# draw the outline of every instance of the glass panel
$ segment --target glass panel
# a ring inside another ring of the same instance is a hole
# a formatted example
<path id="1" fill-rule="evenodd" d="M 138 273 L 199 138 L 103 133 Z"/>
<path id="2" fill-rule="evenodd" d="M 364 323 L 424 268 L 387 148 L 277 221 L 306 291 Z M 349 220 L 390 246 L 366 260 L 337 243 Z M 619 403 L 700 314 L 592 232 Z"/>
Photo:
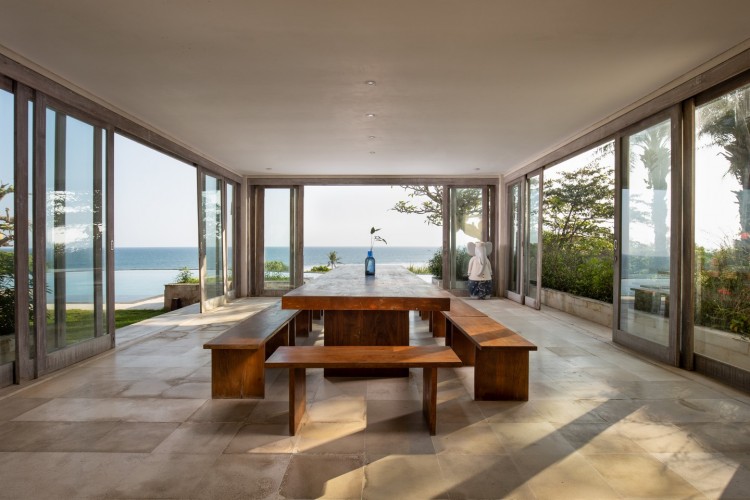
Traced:
<path id="1" fill-rule="evenodd" d="M 34 288 L 33 274 L 34 270 L 33 237 L 33 223 L 28 223 L 29 285 L 29 356 L 34 359 L 36 355 L 36 327 L 34 313 Z M 33 211 L 34 201 L 33 199 L 34 159 L 33 151 L 34 147 L 34 103 L 30 101 L 28 104 L 28 203 L 28 215 L 29 221 L 34 221 Z"/>
<path id="2" fill-rule="evenodd" d="M 47 351 L 53 351 L 93 337 L 102 332 L 96 328 L 102 324 L 103 310 L 103 238 L 104 228 L 103 207 L 105 206 L 101 157 L 104 139 L 100 129 L 76 119 L 48 109 L 46 113 L 47 128 L 46 163 L 46 288 L 48 292 Z"/>
<path id="3" fill-rule="evenodd" d="M 204 222 L 204 237 L 206 269 L 204 285 L 207 299 L 224 296 L 223 258 L 222 203 L 222 181 L 211 176 L 204 175 L 204 187 L 202 195 L 202 202 Z"/>
<path id="4" fill-rule="evenodd" d="M 483 241 L 483 215 L 482 211 L 483 201 L 483 190 L 479 188 L 451 188 L 450 205 L 450 219 L 451 223 L 450 240 L 450 258 L 452 271 L 450 289 L 467 289 L 468 277 L 468 265 L 470 258 L 467 249 L 468 242 Z"/>
<path id="5" fill-rule="evenodd" d="M 695 296 L 694 351 L 750 372 L 750 360 L 746 343 L 737 340 L 750 338 L 750 148 L 750 131 L 750 86 L 744 86 L 696 109 L 695 194 Z"/>
<path id="6" fill-rule="evenodd" d="M 556 290 L 609 303 L 613 303 L 614 257 L 614 202 L 615 194 L 614 171 L 614 142 L 609 142 L 575 156 L 544 171 L 542 281 L 544 288 Z"/>
<path id="7" fill-rule="evenodd" d="M 0 89 L 0 364 L 10 363 L 15 360 L 15 343 L 16 325 L 15 316 L 16 298 L 15 291 L 14 232 L 15 228 L 14 215 L 14 158 L 15 154 L 14 139 L 14 94 Z"/>
<path id="8" fill-rule="evenodd" d="M 521 197 L 520 182 L 509 187 L 509 215 L 510 219 L 509 230 L 509 252 L 508 287 L 508 291 L 520 295 L 519 267 L 521 244 L 521 227 L 520 223 L 521 209 Z"/>
<path id="9" fill-rule="evenodd" d="M 633 335 L 664 346 L 669 346 L 670 238 L 671 160 L 671 138 L 670 121 L 667 120 L 628 137 L 626 145 L 627 152 L 622 185 L 622 244 L 619 328 Z"/>
<path id="10" fill-rule="evenodd" d="M 292 238 L 292 190 L 288 188 L 281 188 L 277 189 L 265 189 L 264 204 L 264 290 L 288 290 L 294 287 L 290 279 L 290 266 L 294 262 Z"/>
<path id="11" fill-rule="evenodd" d="M 234 193 L 234 185 L 231 183 L 227 183 L 227 204 L 226 208 L 227 212 L 226 242 L 227 246 L 227 290 L 230 291 L 234 290 L 233 270 L 234 264 L 234 252 L 235 244 L 234 240 L 235 218 Z"/>
<path id="12" fill-rule="evenodd" d="M 538 299 L 539 291 L 538 285 L 539 245 L 540 228 L 539 227 L 540 203 L 540 174 L 527 178 L 526 203 L 526 230 L 524 268 L 524 289 L 529 305 L 535 306 Z"/>

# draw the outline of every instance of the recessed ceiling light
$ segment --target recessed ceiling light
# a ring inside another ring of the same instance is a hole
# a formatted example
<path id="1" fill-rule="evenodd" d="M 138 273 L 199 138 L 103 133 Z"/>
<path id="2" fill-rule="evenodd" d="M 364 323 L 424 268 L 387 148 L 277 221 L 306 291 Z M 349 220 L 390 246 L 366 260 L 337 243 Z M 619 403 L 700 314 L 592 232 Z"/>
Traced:
<path id="1" fill-rule="evenodd" d="M 475 168 L 475 171 L 480 171 L 480 168 Z"/>
<path id="2" fill-rule="evenodd" d="M 374 151 L 370 151 L 369 153 L 370 155 L 374 155 L 377 153 Z"/>
<path id="3" fill-rule="evenodd" d="M 373 113 L 367 113 L 365 116 L 368 118 L 374 118 L 377 116 Z"/>
<path id="4" fill-rule="evenodd" d="M 368 136 L 368 139 L 372 140 L 376 139 L 376 136 L 370 135 L 372 136 Z"/>
<path id="5" fill-rule="evenodd" d="M 270 171 L 273 169 L 269 167 L 264 170 Z"/>
<path id="6" fill-rule="evenodd" d="M 370 86 L 374 86 L 376 85 L 376 81 L 372 80 L 367 80 L 365 83 Z"/>

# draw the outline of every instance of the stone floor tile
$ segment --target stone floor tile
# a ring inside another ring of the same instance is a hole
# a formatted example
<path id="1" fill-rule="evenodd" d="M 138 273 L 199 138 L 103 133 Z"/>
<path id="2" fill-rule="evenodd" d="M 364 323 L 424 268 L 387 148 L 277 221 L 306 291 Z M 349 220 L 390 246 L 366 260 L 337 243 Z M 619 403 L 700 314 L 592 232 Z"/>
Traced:
<path id="1" fill-rule="evenodd" d="M 507 456 L 486 456 L 478 460 L 474 456 L 449 454 L 442 454 L 437 456 L 444 478 L 443 482 L 447 481 L 450 498 L 455 499 L 484 498 L 499 498 L 532 499 L 536 498 L 524 479 L 520 474 L 513 460 Z"/>
<path id="2" fill-rule="evenodd" d="M 16 421 L 89 421 L 116 420 L 148 422 L 181 422 L 185 420 L 206 401 L 198 399 L 160 399 L 156 398 L 142 399 L 107 398 L 75 398 L 71 399 L 54 399 L 27 412 L 15 418 Z"/>
<path id="3" fill-rule="evenodd" d="M 734 499 L 746 499 L 750 490 L 750 453 L 736 454 L 704 453 L 659 453 L 652 455 L 682 477 L 709 498 Z"/>
<path id="4" fill-rule="evenodd" d="M 435 454 L 435 448 L 427 426 L 420 413 L 420 418 L 416 420 L 410 416 L 398 417 L 377 422 L 369 422 L 365 430 L 365 451 L 368 457 L 373 457 L 390 454 L 406 455 Z"/>
<path id="5" fill-rule="evenodd" d="M 531 402 L 525 401 L 521 402 L 515 401 L 478 401 L 477 403 L 486 419 L 486 422 L 547 422 L 546 418 L 536 411 L 536 405 Z"/>
<path id="6" fill-rule="evenodd" d="M 449 499 L 449 483 L 442 477 L 440 463 L 435 455 L 412 455 L 390 454 L 367 464 L 364 469 L 365 483 L 362 498 L 374 500 L 380 499 L 389 500 L 400 498 L 412 498 Z"/>
<path id="7" fill-rule="evenodd" d="M 296 446 L 299 436 L 289 436 L 288 424 L 245 424 L 239 430 L 224 450 L 224 454 L 238 454 L 251 453 L 274 454 L 291 454 L 296 450 Z"/>
<path id="8" fill-rule="evenodd" d="M 319 422 L 364 422 L 366 413 L 366 403 L 364 398 L 358 397 L 340 397 L 315 402 L 307 407 L 307 413 L 310 421 Z"/>
<path id="9" fill-rule="evenodd" d="M 376 423 L 385 422 L 393 420 L 415 422 L 423 422 L 424 418 L 422 412 L 422 404 L 421 400 L 395 400 L 391 401 L 385 400 L 380 400 L 376 401 L 366 401 L 366 417 L 368 428 Z"/>
<path id="10" fill-rule="evenodd" d="M 733 423 L 712 422 L 708 423 L 679 423 L 675 425 L 682 431 L 686 433 L 703 447 L 707 451 L 714 451 L 732 453 L 740 453 L 750 451 L 750 426 L 747 422 L 741 423 L 731 422 Z"/>
<path id="11" fill-rule="evenodd" d="M 362 457 L 342 455 L 314 455 L 298 454 L 292 456 L 279 492 L 282 497 L 293 499 L 329 498 L 344 499 L 361 499 L 364 485 L 364 463 Z"/>
<path id="12" fill-rule="evenodd" d="M 558 456 L 566 456 L 576 451 L 562 435 L 555 426 L 549 423 L 493 423 L 488 424 L 495 434 L 505 450 L 512 455 L 525 454 L 542 454 Z"/>
<path id="13" fill-rule="evenodd" d="M 309 421 L 300 427 L 298 432 L 299 436 L 297 447 L 298 452 L 309 454 L 334 454 L 363 455 L 365 450 L 365 422 L 343 422 L 333 423 Z"/>
<path id="14" fill-rule="evenodd" d="M 562 457 L 546 454 L 525 454 L 514 456 L 513 461 L 525 483 L 537 498 L 590 499 L 600 500 L 622 498 L 585 458 L 577 453 Z"/>
<path id="15" fill-rule="evenodd" d="M 507 451 L 488 423 L 481 422 L 470 425 L 466 425 L 462 423 L 442 423 L 438 418 L 437 433 L 432 439 L 436 453 L 444 453 L 478 455 L 505 455 Z"/>
<path id="16" fill-rule="evenodd" d="M 692 435 L 690 430 L 683 429 L 674 424 L 641 422 L 622 422 L 614 425 L 625 435 L 647 451 L 656 453 L 701 452 L 715 452 L 713 446 Z"/>
<path id="17" fill-rule="evenodd" d="M 623 433 L 622 429 L 609 423 L 572 423 L 558 426 L 558 433 L 579 452 L 585 455 L 595 453 L 645 453 L 644 449 Z"/>
<path id="18" fill-rule="evenodd" d="M 141 457 L 127 475 L 110 490 L 106 496 L 110 498 L 136 498 L 143 499 L 166 498 L 191 498 L 199 487 L 218 457 L 210 454 L 179 454 L 149 454 Z"/>
<path id="19" fill-rule="evenodd" d="M 221 500 L 236 499 L 253 499 L 276 498 L 286 470 L 291 459 L 291 455 L 278 455 L 266 454 L 264 455 L 223 455 L 211 465 L 194 493 L 192 498 Z"/>
<path id="20" fill-rule="evenodd" d="M 238 423 L 185 422 L 175 430 L 155 449 L 153 453 L 165 453 L 174 454 L 178 453 L 189 454 L 221 454 L 233 439 L 242 424 Z"/>
<path id="21" fill-rule="evenodd" d="M 241 400 L 231 399 L 209 399 L 197 410 L 189 417 L 189 421 L 204 422 L 245 422 L 257 405 L 259 401 L 246 399 Z"/>
<path id="22" fill-rule="evenodd" d="M 702 496 L 701 492 L 691 485 L 678 474 L 667 468 L 664 464 L 648 454 L 595 454 L 587 456 L 588 460 L 614 490 L 624 497 L 655 498 L 696 498 Z"/>
<path id="23" fill-rule="evenodd" d="M 0 422 L 11 420 L 24 413 L 43 404 L 48 402 L 49 398 L 24 398 L 15 396 L 0 400 Z"/>

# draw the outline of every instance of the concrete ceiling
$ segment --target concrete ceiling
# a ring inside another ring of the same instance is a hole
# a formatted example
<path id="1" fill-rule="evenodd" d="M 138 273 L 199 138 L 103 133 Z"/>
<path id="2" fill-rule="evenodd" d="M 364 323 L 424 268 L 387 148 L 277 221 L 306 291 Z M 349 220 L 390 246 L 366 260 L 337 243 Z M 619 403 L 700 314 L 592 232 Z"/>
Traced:
<path id="1" fill-rule="evenodd" d="M 750 3 L 746 0 L 514 0 L 282 0 L 272 1 L 228 0 L 0 0 L 0 45 L 8 56 L 25 59 L 237 173 L 248 175 L 493 175 L 514 170 L 716 57 L 746 45 L 750 36 Z"/>

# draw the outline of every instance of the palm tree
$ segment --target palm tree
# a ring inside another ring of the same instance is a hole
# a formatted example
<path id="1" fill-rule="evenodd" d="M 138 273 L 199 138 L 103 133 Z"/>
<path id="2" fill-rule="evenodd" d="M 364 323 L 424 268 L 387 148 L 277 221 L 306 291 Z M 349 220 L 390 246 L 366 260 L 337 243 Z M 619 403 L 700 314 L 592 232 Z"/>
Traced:
<path id="1" fill-rule="evenodd" d="M 328 261 L 327 265 L 332 268 L 336 268 L 337 264 L 342 262 L 340 257 L 338 256 L 336 251 L 330 251 L 328 255 Z"/>
<path id="2" fill-rule="evenodd" d="M 631 156 L 631 162 L 640 161 L 647 170 L 647 187 L 652 190 L 652 197 L 651 216 L 654 229 L 654 248 L 656 256 L 664 256 L 668 255 L 667 219 L 668 215 L 667 195 L 668 177 L 670 172 L 671 154 L 671 145 L 670 122 L 665 122 L 649 128 L 634 136 L 632 146 L 636 149 L 641 150 L 639 154 Z"/>
<path id="3" fill-rule="evenodd" d="M 734 192 L 738 203 L 741 235 L 741 239 L 750 245 L 750 85 L 724 95 L 711 103 L 701 108 L 699 120 L 702 125 L 699 133 L 710 137 L 713 145 L 720 146 L 724 150 L 720 153 L 729 163 L 727 173 L 733 175 L 743 188 Z"/>

